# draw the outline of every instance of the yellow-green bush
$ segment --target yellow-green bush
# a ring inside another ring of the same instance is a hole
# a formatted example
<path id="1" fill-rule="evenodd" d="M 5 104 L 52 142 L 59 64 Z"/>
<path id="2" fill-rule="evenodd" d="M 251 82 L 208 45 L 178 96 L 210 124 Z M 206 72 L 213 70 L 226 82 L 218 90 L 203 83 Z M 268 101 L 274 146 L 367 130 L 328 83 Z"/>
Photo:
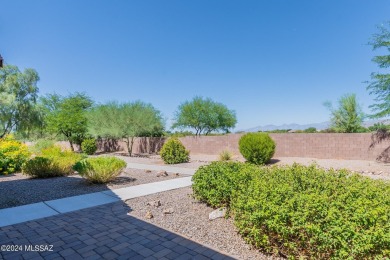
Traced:
<path id="1" fill-rule="evenodd" d="M 56 163 L 53 159 L 42 157 L 36 157 L 29 160 L 22 166 L 23 174 L 28 175 L 35 178 L 45 178 L 63 176 L 69 174 L 69 172 L 60 167 L 57 162 Z"/>
<path id="2" fill-rule="evenodd" d="M 118 158 L 114 157 L 91 157 L 93 158 L 88 158 L 81 161 L 76 164 L 74 168 L 79 174 L 88 180 L 93 183 L 105 183 L 110 181 L 119 175 L 123 170 L 126 166 L 126 162 Z"/>
<path id="3" fill-rule="evenodd" d="M 171 138 L 167 141 L 166 141 L 162 148 L 160 152 L 160 155 L 163 160 L 166 164 L 174 164 L 188 162 L 190 158 L 189 155 L 189 151 L 185 149 L 184 145 L 182 144 L 178 138 Z"/>
<path id="4" fill-rule="evenodd" d="M 258 167 L 237 166 L 233 172 L 230 164 L 220 162 L 216 170 L 216 163 L 201 168 L 193 175 L 195 196 L 215 206 L 225 205 L 230 206 L 230 212 L 241 235 L 245 238 L 247 242 L 264 251 L 281 255 L 291 258 L 326 259 L 382 259 L 390 257 L 390 182 L 374 180 L 343 170 L 338 171 L 322 169 L 315 165 L 309 166 L 296 165 L 290 166 Z M 228 178 L 224 182 L 222 177 L 236 175 Z"/>
<path id="5" fill-rule="evenodd" d="M 0 174 L 7 175 L 21 170 L 21 168 L 24 162 L 27 161 L 31 154 L 28 150 L 28 147 L 24 144 L 14 139 L 12 135 L 0 139 Z"/>
<path id="6" fill-rule="evenodd" d="M 254 164 L 261 165 L 267 163 L 271 159 L 274 154 L 276 145 L 270 136 L 266 133 L 247 133 L 240 138 L 239 143 L 239 151 L 247 161 Z"/>

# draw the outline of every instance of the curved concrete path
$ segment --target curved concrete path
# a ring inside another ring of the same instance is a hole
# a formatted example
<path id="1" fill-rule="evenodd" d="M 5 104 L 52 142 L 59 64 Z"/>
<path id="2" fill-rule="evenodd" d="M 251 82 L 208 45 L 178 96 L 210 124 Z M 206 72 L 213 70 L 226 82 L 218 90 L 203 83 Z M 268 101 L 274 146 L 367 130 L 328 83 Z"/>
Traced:
<path id="1" fill-rule="evenodd" d="M 177 173 L 189 175 L 193 175 L 196 171 L 197 169 L 190 168 L 186 168 L 171 166 L 163 165 L 143 164 L 137 163 L 127 162 L 127 168 L 139 169 L 146 170 L 160 171 L 164 171 L 172 173 Z"/>

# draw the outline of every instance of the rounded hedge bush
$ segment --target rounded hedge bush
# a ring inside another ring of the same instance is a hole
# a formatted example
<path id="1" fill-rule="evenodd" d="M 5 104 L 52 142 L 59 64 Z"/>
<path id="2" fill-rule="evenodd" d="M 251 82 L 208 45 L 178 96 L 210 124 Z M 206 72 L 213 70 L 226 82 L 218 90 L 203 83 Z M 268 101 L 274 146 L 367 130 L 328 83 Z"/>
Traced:
<path id="1" fill-rule="evenodd" d="M 185 149 L 184 145 L 181 143 L 179 139 L 175 138 L 170 138 L 163 146 L 160 152 L 160 155 L 163 160 L 166 164 L 172 164 L 183 163 L 188 162 L 190 158 L 189 155 L 189 151 Z"/>
<path id="2" fill-rule="evenodd" d="M 78 173 L 89 181 L 93 183 L 106 183 L 112 180 L 120 174 L 127 165 L 125 161 L 115 157 L 91 157 L 93 158 L 88 158 L 81 161 L 76 164 L 74 168 Z"/>
<path id="3" fill-rule="evenodd" d="M 276 145 L 270 136 L 266 133 L 247 133 L 240 138 L 239 143 L 239 151 L 247 161 L 254 164 L 261 165 L 267 163 L 271 159 L 274 154 Z"/>
<path id="4" fill-rule="evenodd" d="M 85 153 L 89 155 L 93 155 L 97 151 L 97 147 L 96 140 L 92 138 L 88 139 L 86 139 L 82 142 L 81 147 L 82 151 Z"/>
<path id="5" fill-rule="evenodd" d="M 68 174 L 69 172 L 62 169 L 59 164 L 54 161 L 53 159 L 42 157 L 36 157 L 32 159 L 31 159 L 24 164 L 22 170 L 23 174 L 28 175 L 34 178 L 46 178 L 63 176 Z"/>

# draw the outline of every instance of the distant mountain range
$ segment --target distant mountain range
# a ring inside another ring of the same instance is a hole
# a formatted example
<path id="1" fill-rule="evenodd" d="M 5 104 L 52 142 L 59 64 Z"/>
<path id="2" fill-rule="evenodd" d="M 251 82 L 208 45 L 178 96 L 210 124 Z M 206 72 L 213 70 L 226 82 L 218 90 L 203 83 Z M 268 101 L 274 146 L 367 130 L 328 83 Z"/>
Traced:
<path id="1" fill-rule="evenodd" d="M 293 123 L 289 124 L 277 125 L 269 125 L 259 126 L 243 130 L 245 132 L 250 132 L 267 131 L 271 131 L 279 129 L 279 130 L 283 129 L 300 130 L 304 130 L 308 128 L 313 127 L 317 129 L 318 130 L 322 130 L 330 127 L 330 122 L 328 121 L 326 122 L 319 123 L 305 124 L 299 124 Z M 388 124 L 389 124 L 389 120 L 371 120 L 363 122 L 363 126 L 367 127 L 376 124 L 374 123 L 382 122 Z"/>

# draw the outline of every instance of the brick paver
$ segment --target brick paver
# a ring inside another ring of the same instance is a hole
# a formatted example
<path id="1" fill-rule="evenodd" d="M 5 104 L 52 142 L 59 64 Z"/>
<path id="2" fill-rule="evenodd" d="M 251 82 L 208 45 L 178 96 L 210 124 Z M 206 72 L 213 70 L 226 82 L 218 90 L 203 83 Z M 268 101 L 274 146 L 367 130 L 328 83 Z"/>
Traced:
<path id="1" fill-rule="evenodd" d="M 144 221 L 128 215 L 130 208 L 123 202 L 114 203 L 37 220 L 0 228 L 0 259 L 103 259 L 229 259 L 233 258 Z M 22 245 L 21 251 L 15 252 L 7 251 L 6 245 Z M 52 251 L 45 250 L 34 246 L 43 246 L 53 245 Z"/>

